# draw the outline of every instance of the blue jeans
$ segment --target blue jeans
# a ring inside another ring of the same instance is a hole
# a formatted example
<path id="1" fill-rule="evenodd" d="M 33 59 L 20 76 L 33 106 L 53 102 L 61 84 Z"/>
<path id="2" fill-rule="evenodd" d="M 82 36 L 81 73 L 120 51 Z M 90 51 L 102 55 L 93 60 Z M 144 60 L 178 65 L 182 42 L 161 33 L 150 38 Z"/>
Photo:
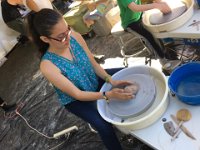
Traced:
<path id="1" fill-rule="evenodd" d="M 91 124 L 98 132 L 103 142 L 107 148 L 109 150 L 122 150 L 120 143 L 118 140 L 113 128 L 111 124 L 107 122 L 102 118 L 98 112 L 96 104 L 96 101 L 78 101 L 78 100 L 69 104 L 65 105 L 65 108 L 72 113 L 81 118 L 85 121 Z M 111 75 L 118 71 L 122 69 L 123 68 L 119 68 L 117 69 L 113 69 L 105 70 Z M 99 90 L 102 85 L 103 85 L 104 81 L 101 79 L 99 79 Z"/>

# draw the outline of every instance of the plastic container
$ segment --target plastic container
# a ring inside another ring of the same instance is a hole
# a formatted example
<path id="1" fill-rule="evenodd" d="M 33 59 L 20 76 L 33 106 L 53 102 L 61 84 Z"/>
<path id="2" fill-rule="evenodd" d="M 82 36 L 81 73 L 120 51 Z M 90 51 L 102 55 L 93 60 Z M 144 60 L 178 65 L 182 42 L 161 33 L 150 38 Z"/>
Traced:
<path id="1" fill-rule="evenodd" d="M 86 13 L 88 9 L 86 5 L 79 5 L 81 6 L 74 7 L 68 12 L 62 16 L 64 17 L 64 18 L 71 27 L 77 32 L 78 32 L 83 35 L 84 34 L 86 34 L 92 30 L 92 29 L 87 27 L 85 23 L 83 21 L 83 17 L 85 13 Z"/>
<path id="2" fill-rule="evenodd" d="M 200 0 L 196 0 L 196 2 L 199 8 L 200 8 Z"/>
<path id="3" fill-rule="evenodd" d="M 173 93 L 177 96 L 179 100 L 187 104 L 194 105 L 200 105 L 200 63 L 198 62 L 192 62 L 183 65 L 174 70 L 171 74 L 168 81 L 168 85 L 172 93 Z"/>

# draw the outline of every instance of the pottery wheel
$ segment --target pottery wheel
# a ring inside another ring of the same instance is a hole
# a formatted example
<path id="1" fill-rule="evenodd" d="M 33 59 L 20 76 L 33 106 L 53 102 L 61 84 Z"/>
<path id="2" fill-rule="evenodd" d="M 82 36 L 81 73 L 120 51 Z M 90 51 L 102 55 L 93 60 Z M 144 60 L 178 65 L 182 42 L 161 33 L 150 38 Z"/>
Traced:
<path id="1" fill-rule="evenodd" d="M 135 82 L 139 85 L 139 89 L 136 95 L 136 97 L 130 100 L 124 101 L 123 100 L 111 99 L 109 103 L 107 105 L 110 112 L 120 117 L 125 118 L 136 116 L 144 112 L 151 106 L 155 99 L 156 91 L 156 89 L 155 84 L 151 76 L 143 74 L 134 74 L 126 76 L 125 76 L 119 80 L 127 80 L 131 82 Z"/>
<path id="2" fill-rule="evenodd" d="M 171 12 L 167 14 L 163 14 L 163 13 L 159 11 L 151 14 L 149 18 L 149 22 L 153 25 L 156 25 L 166 23 L 171 21 L 183 14 L 187 9 L 186 5 L 182 2 L 177 3 L 179 4 L 175 4 L 175 7 L 174 5 L 172 9 L 171 7 Z"/>

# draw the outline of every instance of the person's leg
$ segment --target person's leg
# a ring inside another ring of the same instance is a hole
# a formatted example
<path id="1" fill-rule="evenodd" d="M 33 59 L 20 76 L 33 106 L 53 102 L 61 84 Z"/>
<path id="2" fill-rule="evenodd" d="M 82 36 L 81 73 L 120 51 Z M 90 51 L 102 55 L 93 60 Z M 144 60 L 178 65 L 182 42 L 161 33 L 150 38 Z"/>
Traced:
<path id="1" fill-rule="evenodd" d="M 27 34 L 26 27 L 25 26 L 25 22 L 23 18 L 17 18 L 17 19 L 6 23 L 8 27 L 20 33 L 24 36 L 28 35 Z"/>
<path id="2" fill-rule="evenodd" d="M 96 101 L 85 102 L 77 101 L 76 101 L 69 104 L 65 105 L 65 108 L 72 113 L 81 118 L 85 121 L 91 124 L 98 132 L 103 142 L 107 148 L 109 150 L 122 150 L 121 146 L 118 140 L 113 128 L 111 124 L 105 121 L 100 115 L 97 110 L 96 103 Z"/>
<path id="3" fill-rule="evenodd" d="M 10 22 L 8 22 L 6 23 L 8 27 L 20 33 L 21 33 L 20 36 L 17 37 L 18 42 L 22 44 L 27 43 L 25 42 L 29 41 L 28 36 L 28 34 L 26 26 L 27 22 L 26 24 L 26 19 L 22 18 L 17 18 L 17 19 Z"/>
<path id="4" fill-rule="evenodd" d="M 112 68 L 110 69 L 105 69 L 105 70 L 108 74 L 112 76 L 112 75 L 121 70 L 125 68 Z M 106 81 L 98 77 L 98 81 L 99 83 L 97 91 L 99 91 L 105 82 Z"/>
<path id="5" fill-rule="evenodd" d="M 141 20 L 138 21 L 133 23 L 131 23 L 128 27 L 130 28 L 147 39 L 154 49 L 160 58 L 164 58 L 165 54 L 164 53 L 164 48 L 161 48 L 161 47 L 156 41 L 152 34 L 147 30 L 145 29 L 143 25 Z"/>
<path id="6" fill-rule="evenodd" d="M 179 60 L 170 60 L 167 58 L 165 57 L 168 55 L 165 55 L 165 50 L 163 46 L 162 46 L 163 48 L 158 44 L 153 36 L 149 31 L 145 29 L 141 21 L 141 20 L 138 21 L 129 25 L 128 27 L 130 28 L 147 39 L 154 49 L 158 55 L 159 57 L 160 62 L 162 66 L 163 70 L 168 70 L 166 71 L 170 72 L 175 69 L 175 68 L 181 64 L 181 61 Z"/>

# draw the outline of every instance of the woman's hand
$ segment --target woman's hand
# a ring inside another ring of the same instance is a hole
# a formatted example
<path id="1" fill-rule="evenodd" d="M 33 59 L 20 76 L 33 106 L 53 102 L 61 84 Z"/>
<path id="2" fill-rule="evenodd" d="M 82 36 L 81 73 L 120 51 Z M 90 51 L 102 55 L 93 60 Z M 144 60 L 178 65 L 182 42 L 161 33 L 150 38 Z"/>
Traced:
<path id="1" fill-rule="evenodd" d="M 128 93 L 124 91 L 124 89 L 117 88 L 113 88 L 112 90 L 106 92 L 106 95 L 108 99 L 112 99 L 125 100 L 129 100 L 135 97 L 134 96 L 132 93 Z"/>
<path id="2" fill-rule="evenodd" d="M 123 80 L 112 80 L 110 77 L 109 82 L 113 87 L 117 87 L 122 86 L 134 84 L 132 82 Z"/>

